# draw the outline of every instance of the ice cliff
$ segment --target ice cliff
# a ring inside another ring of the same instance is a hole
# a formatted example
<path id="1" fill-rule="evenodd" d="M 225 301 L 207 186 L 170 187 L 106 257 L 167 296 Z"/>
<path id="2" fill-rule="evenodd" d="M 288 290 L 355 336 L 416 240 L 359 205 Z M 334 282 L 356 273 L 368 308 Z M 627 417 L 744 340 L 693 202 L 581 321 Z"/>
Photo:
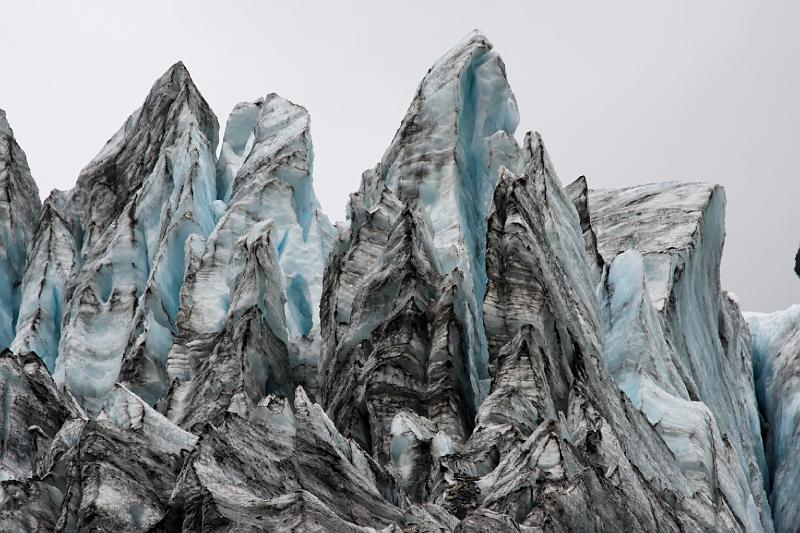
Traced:
<path id="1" fill-rule="evenodd" d="M 219 143 L 219 122 L 180 62 L 158 79 L 145 100 L 79 176 L 74 190 L 52 192 L 43 205 L 20 146 L 0 113 L 0 245 L 4 250 L 0 286 L 0 529 L 10 531 L 747 531 L 792 531 L 798 522 L 794 359 L 799 349 L 800 311 L 744 316 L 718 279 L 724 239 L 725 191 L 714 185 L 672 182 L 597 191 L 584 176 L 564 186 L 538 132 L 515 137 L 520 114 L 502 60 L 486 37 L 476 30 L 435 63 L 422 80 L 390 146 L 349 198 L 346 221 L 331 225 L 315 197 L 310 119 L 306 109 L 274 94 L 235 106 Z"/>
<path id="2" fill-rule="evenodd" d="M 797 407 L 800 403 L 800 383 L 797 370 L 800 360 L 800 306 L 795 305 L 787 309 L 770 314 L 760 313 L 746 313 L 752 336 L 752 348 L 755 383 L 763 421 L 764 442 L 768 467 L 766 478 L 776 530 L 785 531 L 795 530 L 800 520 L 800 502 L 797 497 L 800 486 L 798 471 L 800 467 L 800 424 Z"/>
<path id="3" fill-rule="evenodd" d="M 25 154 L 18 144 L 6 118 L 6 113 L 0 108 L 0 247 L 2 254 L 0 261 L 0 348 L 6 349 L 14 339 L 22 301 L 22 283 L 27 257 L 27 250 L 33 240 L 41 207 L 38 190 L 29 170 Z"/>

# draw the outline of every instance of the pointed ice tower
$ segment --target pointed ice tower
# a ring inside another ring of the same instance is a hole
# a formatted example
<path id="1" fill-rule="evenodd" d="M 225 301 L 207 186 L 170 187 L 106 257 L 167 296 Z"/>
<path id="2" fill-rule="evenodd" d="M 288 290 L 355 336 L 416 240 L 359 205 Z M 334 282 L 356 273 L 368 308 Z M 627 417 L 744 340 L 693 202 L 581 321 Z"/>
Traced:
<path id="1" fill-rule="evenodd" d="M 336 232 L 322 210 L 313 188 L 313 148 L 310 130 L 310 117 L 306 109 L 273 93 L 259 100 L 238 104 L 229 117 L 217 169 L 219 191 L 228 204 L 228 212 L 261 221 L 272 221 L 272 232 L 286 297 L 285 312 L 293 368 L 298 382 L 314 395 L 317 389 L 316 377 L 320 354 L 319 304 L 322 288 L 322 275 Z"/>
<path id="2" fill-rule="evenodd" d="M 220 218 L 207 240 L 197 239 L 191 243 L 184 284 L 181 290 L 178 323 L 180 333 L 170 351 L 167 368 L 171 389 L 164 408 L 172 419 L 184 424 L 192 423 L 193 402 L 203 403 L 203 396 L 199 394 L 213 361 L 238 361 L 243 349 L 241 343 L 232 346 L 221 340 L 234 335 L 240 320 L 234 309 L 243 284 L 251 277 L 267 278 L 269 283 L 255 283 L 258 318 L 252 324 L 265 320 L 263 331 L 272 331 L 263 339 L 271 348 L 261 350 L 261 357 L 247 366 L 254 374 L 240 379 L 262 379 L 258 391 L 268 381 L 267 393 L 290 389 L 292 384 L 301 384 L 315 393 L 319 350 L 319 302 L 324 264 L 333 238 L 333 228 L 321 210 L 313 191 L 312 175 L 313 153 L 310 135 L 310 119 L 306 110 L 273 93 L 262 99 L 237 105 L 229 118 L 217 169 Z M 259 252 L 258 261 L 248 242 L 255 238 L 274 249 L 274 253 Z M 215 402 L 233 402 L 230 394 Z M 289 371 L 283 374 L 282 365 L 288 365 Z M 261 372 L 258 368 L 273 370 Z"/>
<path id="3" fill-rule="evenodd" d="M 27 250 L 33 238 L 38 222 L 41 206 L 38 189 L 31 175 L 24 152 L 17 143 L 4 111 L 0 108 L 0 350 L 9 347 L 14 338 L 21 301 L 21 284 L 26 264 Z"/>
<path id="4" fill-rule="evenodd" d="M 238 272 L 232 283 L 230 301 L 221 331 L 205 336 L 196 335 L 190 342 L 189 365 L 191 380 L 174 379 L 165 400 L 163 408 L 169 419 L 187 429 L 199 424 L 219 422 L 227 410 L 234 411 L 245 417 L 267 394 L 292 395 L 294 382 L 291 375 L 284 309 L 285 298 L 273 238 L 273 227 L 270 221 L 263 221 L 255 224 L 249 232 L 235 242 L 233 256 Z M 198 270 L 192 269 L 187 276 L 187 287 L 198 283 Z M 179 338 L 176 347 L 182 347 L 181 341 L 187 339 L 185 335 Z"/>
<path id="5" fill-rule="evenodd" d="M 441 273 L 457 272 L 459 298 L 465 305 L 456 307 L 466 367 L 465 381 L 473 412 L 488 390 L 488 358 L 482 311 L 486 280 L 484 261 L 486 219 L 500 166 L 517 169 L 520 149 L 512 136 L 518 122 L 516 102 L 507 82 L 504 64 L 487 39 L 476 30 L 434 64 L 419 86 L 416 95 L 391 144 L 377 167 L 364 173 L 359 191 L 350 197 L 349 226 L 340 231 L 326 274 L 321 310 L 324 345 L 321 375 L 324 402 L 329 410 L 347 404 L 348 387 L 334 386 L 341 378 L 350 349 L 344 345 L 353 334 L 363 338 L 370 332 L 358 330 L 376 326 L 390 316 L 373 316 L 363 325 L 355 314 L 356 308 L 366 303 L 357 301 L 366 296 L 365 274 L 383 254 L 395 219 L 407 203 L 422 211 L 432 238 L 432 258 Z M 332 419 L 343 420 L 334 411 Z"/>
<path id="6" fill-rule="evenodd" d="M 104 396 L 119 378 L 149 402 L 154 402 L 167 387 L 165 362 L 176 331 L 179 293 L 183 280 L 185 244 L 190 234 L 208 235 L 216 224 L 212 205 L 217 195 L 214 149 L 217 143 L 217 120 L 195 86 L 183 64 L 178 62 L 156 81 L 142 107 L 133 114 L 81 174 L 66 203 L 80 257 L 80 266 L 65 306 L 64 327 L 55 368 L 55 381 L 72 391 L 92 413 L 98 410 Z"/>
<path id="7" fill-rule="evenodd" d="M 54 189 L 43 205 L 41 217 L 30 250 L 26 269 L 22 282 L 22 298 L 16 335 L 10 349 L 16 353 L 34 352 L 41 357 L 50 372 L 54 370 L 59 348 L 64 305 L 70 281 L 78 266 L 78 257 L 73 234 L 73 226 L 63 211 L 66 194 Z"/>

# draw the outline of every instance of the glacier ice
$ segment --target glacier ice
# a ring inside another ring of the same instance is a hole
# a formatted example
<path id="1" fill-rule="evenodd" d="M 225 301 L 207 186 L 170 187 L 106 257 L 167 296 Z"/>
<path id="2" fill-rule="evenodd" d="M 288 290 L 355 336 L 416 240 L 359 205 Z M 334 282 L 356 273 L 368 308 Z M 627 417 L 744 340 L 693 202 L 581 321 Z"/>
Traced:
<path id="1" fill-rule="evenodd" d="M 765 446 L 768 465 L 768 483 L 776 530 L 789 531 L 800 521 L 800 503 L 796 497 L 800 488 L 797 473 L 800 463 L 798 452 L 798 441 L 800 390 L 796 369 L 800 352 L 800 305 L 795 305 L 785 310 L 772 313 L 746 313 L 746 317 L 752 334 L 753 367 L 759 403 L 764 418 L 765 430 Z"/>
<path id="2" fill-rule="evenodd" d="M 401 521 L 407 502 L 389 475 L 355 444 L 341 437 L 319 406 L 311 402 L 301 387 L 297 388 L 292 405 L 285 399 L 267 395 L 251 413 L 253 423 L 233 412 L 227 413 L 220 424 L 206 432 L 181 473 L 162 524 L 165 530 L 211 529 L 214 523 L 224 524 L 232 530 L 282 530 L 356 531 L 358 523 L 384 527 Z M 332 471 L 338 472 L 334 478 L 328 474 Z"/>
<path id="3" fill-rule="evenodd" d="M 442 273 L 457 269 L 463 274 L 467 307 L 463 325 L 470 369 L 471 396 L 476 403 L 485 395 L 488 382 L 488 358 L 482 316 L 482 294 L 485 289 L 484 254 L 484 234 L 479 229 L 487 214 L 500 166 L 516 167 L 519 149 L 512 136 L 519 120 L 515 98 L 508 85 L 502 60 L 482 33 L 473 32 L 432 66 L 417 90 L 417 94 L 392 142 L 378 165 L 365 173 L 360 190 L 351 201 L 350 228 L 339 236 L 341 249 L 360 240 L 360 225 L 352 223 L 361 216 L 353 211 L 362 209 L 369 213 L 378 206 L 386 189 L 402 203 L 414 201 L 429 219 L 435 253 Z M 329 311 L 328 320 L 324 366 L 331 359 L 340 339 L 339 324 L 346 323 L 351 310 L 345 298 L 336 309 Z"/>
<path id="4" fill-rule="evenodd" d="M 394 139 L 376 167 L 364 173 L 359 191 L 350 197 L 348 225 L 341 227 L 326 272 L 321 309 L 323 343 L 321 399 L 340 428 L 386 463 L 389 457 L 390 425 L 399 405 L 410 401 L 444 427 L 449 427 L 452 439 L 462 441 L 470 434 L 475 410 L 487 392 L 489 378 L 486 339 L 483 323 L 483 295 L 486 283 L 484 260 L 485 238 L 481 228 L 490 207 L 492 192 L 501 166 L 517 167 L 520 150 L 512 135 L 518 122 L 517 104 L 508 85 L 503 62 L 484 36 L 475 31 L 434 64 L 419 86 L 417 94 Z M 414 326 L 427 320 L 435 325 L 434 332 Z"/>
<path id="5" fill-rule="evenodd" d="M 217 142 L 216 119 L 195 87 L 185 67 L 179 62 L 157 80 L 142 107 L 134 113 L 91 163 L 84 168 L 64 207 L 70 213 L 80 255 L 80 268 L 72 280 L 71 298 L 65 302 L 62 335 L 54 376 L 57 382 L 71 390 L 90 411 L 97 413 L 104 397 L 119 377 L 151 402 L 166 388 L 165 361 L 175 329 L 178 296 L 182 280 L 184 241 L 191 233 L 208 234 L 214 225 L 209 206 L 216 197 L 215 159 L 213 149 Z"/>
<path id="6" fill-rule="evenodd" d="M 739 520 L 753 528 L 759 522 L 768 527 L 770 519 L 762 478 L 765 462 L 750 361 L 749 341 L 739 307 L 720 290 L 719 267 L 724 236 L 724 193 L 719 187 L 688 183 L 660 183 L 612 191 L 590 191 L 588 200 L 592 226 L 596 230 L 599 253 L 611 264 L 605 309 L 611 322 L 607 355 L 615 379 L 660 429 L 686 471 L 697 479 L 708 493 L 723 492 Z M 678 399 L 693 403 L 667 407 Z M 616 287 L 623 291 L 616 294 L 613 271 L 618 268 Z M 624 249 L 637 250 L 633 256 Z M 695 412 L 696 422 L 689 422 Z"/>
<path id="7" fill-rule="evenodd" d="M 261 394 L 290 391 L 290 384 L 302 384 L 314 393 L 320 346 L 318 302 L 321 294 L 323 264 L 331 247 L 333 228 L 320 209 L 312 188 L 313 153 L 310 136 L 310 120 L 306 110 L 274 94 L 251 103 L 237 105 L 230 117 L 217 169 L 226 206 L 207 239 L 191 239 L 176 322 L 179 333 L 169 350 L 165 369 L 171 386 L 163 405 L 169 417 L 183 425 L 208 415 L 210 377 L 240 375 L 240 379 L 254 381 L 247 387 L 249 402 L 259 402 L 255 390 Z M 234 393 L 214 391 L 221 414 Z M 235 371 L 245 353 L 248 367 L 246 372 Z M 222 360 L 233 367 L 221 370 Z"/>
<path id="8" fill-rule="evenodd" d="M 597 191 L 583 175 L 564 188 L 539 133 L 513 137 L 520 117 L 502 60 L 486 37 L 475 30 L 437 61 L 424 77 L 396 134 L 377 166 L 365 171 L 347 206 L 347 220 L 332 227 L 315 196 L 310 119 L 307 110 L 273 93 L 233 107 L 217 152 L 219 124 L 182 63 L 174 64 L 153 86 L 146 99 L 80 174 L 72 191 L 53 191 L 42 205 L 22 151 L 0 111 L 0 472 L 0 530 L 17 531 L 537 531 L 791 531 L 798 520 L 796 359 L 800 310 L 742 315 L 735 297 L 721 289 L 719 270 L 724 237 L 725 192 L 716 185 L 671 182 Z"/>
<path id="9" fill-rule="evenodd" d="M 29 474 L 2 481 L 3 491 L 0 506 L 0 524 L 4 530 L 87 531 L 98 527 L 129 531 L 145 531 L 161 519 L 184 456 L 196 445 L 197 437 L 180 429 L 150 407 L 144 401 L 121 385 L 116 385 L 105 398 L 99 416 L 90 421 L 71 396 L 60 392 L 42 363 L 34 354 L 16 356 L 7 350 L 1 359 L 7 376 L 15 366 L 23 368 L 15 373 L 15 379 L 4 379 L 5 386 L 13 386 L 15 390 L 5 390 L 4 395 L 18 397 L 19 402 L 29 402 L 14 409 L 17 424 L 27 425 L 38 421 L 27 431 L 15 431 L 15 438 L 31 435 L 36 441 L 25 450 L 29 455 Z M 3 453 L 4 468 L 11 466 L 10 455 Z M 44 403 L 31 405 L 30 400 L 38 397 Z"/>
<path id="10" fill-rule="evenodd" d="M 63 212 L 65 196 L 61 191 L 54 190 L 43 205 L 41 217 L 29 251 L 24 275 L 21 281 L 21 303 L 15 336 L 10 348 L 17 353 L 34 352 L 40 356 L 50 371 L 54 370 L 60 344 L 63 311 L 71 278 L 77 272 L 78 258 L 71 224 Z"/>
<path id="11" fill-rule="evenodd" d="M 32 242 L 37 225 L 41 206 L 38 189 L 31 175 L 25 155 L 17 142 L 7 120 L 5 111 L 0 108 L 0 349 L 8 348 L 14 339 L 22 296 L 20 289 L 26 264 L 28 246 Z"/>
<path id="12" fill-rule="evenodd" d="M 30 220 L 15 214 L 14 241 L 8 241 L 9 297 L 8 344 L 17 352 L 36 351 L 53 372 L 57 382 L 70 390 L 90 412 L 97 415 L 105 395 L 118 380 L 152 405 L 163 403 L 175 380 L 188 380 L 185 343 L 198 336 L 220 332 L 234 292 L 234 282 L 244 263 L 229 253 L 254 224 L 271 220 L 280 276 L 278 292 L 284 293 L 286 320 L 277 336 L 286 336 L 293 380 L 315 391 L 320 344 L 318 307 L 324 263 L 335 236 L 314 195 L 311 173 L 313 159 L 307 111 L 273 94 L 250 104 L 241 104 L 233 111 L 218 161 L 215 155 L 218 122 L 180 62 L 157 80 L 141 108 L 134 112 L 79 177 L 74 190 L 53 192 L 39 215 L 38 205 L 23 210 Z M 21 156 L 9 157 L 15 163 L 4 176 L 16 180 L 14 194 L 38 193 Z M 23 208 L 25 200 L 22 196 L 13 203 Z M 26 256 L 27 241 L 34 241 L 31 251 Z M 186 279 L 199 280 L 200 284 L 185 283 Z"/>
<path id="13" fill-rule="evenodd" d="M 255 225 L 235 246 L 235 255 L 243 267 L 233 284 L 234 288 L 227 314 L 221 331 L 211 333 L 189 342 L 191 351 L 187 369 L 192 375 L 186 380 L 174 379 L 165 400 L 164 411 L 171 420 L 186 428 L 217 420 L 229 410 L 242 413 L 255 406 L 264 395 L 276 393 L 287 394 L 291 392 L 290 363 L 283 309 L 284 299 L 275 248 L 272 243 L 273 227 L 269 220 Z"/>
<path id="14" fill-rule="evenodd" d="M 609 295 L 607 305 L 610 325 L 606 340 L 606 355 L 610 371 L 616 382 L 636 406 L 643 411 L 669 447 L 694 491 L 712 499 L 717 491 L 722 493 L 739 520 L 746 525 L 746 530 L 759 530 L 762 521 L 769 525 L 770 518 L 766 511 L 765 494 L 760 490 L 761 476 L 758 453 L 752 453 L 745 470 L 738 460 L 728 433 L 723 433 L 712 410 L 702 401 L 693 401 L 680 375 L 686 371 L 665 337 L 660 320 L 648 295 L 642 256 L 634 250 L 629 250 L 617 256 L 610 265 L 607 283 Z"/>
<path id="15" fill-rule="evenodd" d="M 67 419 L 79 415 L 79 410 L 72 400 L 62 396 L 53 382 L 44 364 L 35 354 L 29 353 L 18 357 L 8 350 L 4 350 L 0 355 L 0 396 L 2 400 L 0 439 L 2 450 L 0 457 L 0 481 L 11 479 L 25 479 L 33 473 L 38 456 L 49 447 L 51 441 Z"/>

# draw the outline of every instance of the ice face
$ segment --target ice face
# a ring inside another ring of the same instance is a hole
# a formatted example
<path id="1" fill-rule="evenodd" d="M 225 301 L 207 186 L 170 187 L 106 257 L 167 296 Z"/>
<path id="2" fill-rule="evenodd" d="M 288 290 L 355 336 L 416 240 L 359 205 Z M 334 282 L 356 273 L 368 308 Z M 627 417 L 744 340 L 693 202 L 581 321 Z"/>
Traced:
<path id="1" fill-rule="evenodd" d="M 687 372 L 665 337 L 660 320 L 647 290 L 645 266 L 639 251 L 629 250 L 617 256 L 610 266 L 606 282 L 608 298 L 604 304 L 610 323 L 606 338 L 606 359 L 614 380 L 628 396 L 636 407 L 642 410 L 669 447 L 694 490 L 712 499 L 715 490 L 721 490 L 735 514 L 753 531 L 762 527 L 765 501 L 757 505 L 752 493 L 763 497 L 758 486 L 751 486 L 749 478 L 758 458 L 751 456 L 747 471 L 743 469 L 736 454 L 731 453 L 730 436 L 720 430 L 714 413 L 702 401 L 692 401 L 681 376 Z"/>
<path id="2" fill-rule="evenodd" d="M 714 191 L 713 184 L 665 182 L 645 185 L 616 190 L 590 190 L 589 201 L 592 224 L 597 234 L 599 252 L 606 261 L 611 261 L 618 254 L 628 249 L 636 248 L 642 254 L 646 269 L 648 288 L 651 300 L 658 310 L 664 309 L 671 288 L 672 280 L 670 273 L 674 267 L 676 253 L 664 253 L 672 248 L 677 251 L 690 249 L 702 214 Z M 630 225 L 629 216 L 635 217 L 638 225 Z M 717 192 L 717 199 L 722 195 L 721 190 Z"/>
<path id="3" fill-rule="evenodd" d="M 720 290 L 719 265 L 724 237 L 724 192 L 718 187 L 703 184 L 667 183 L 647 185 L 614 191 L 590 191 L 588 200 L 592 226 L 597 232 L 598 248 L 607 262 L 611 261 L 604 309 L 608 323 L 606 358 L 616 381 L 657 426 L 685 471 L 709 493 L 719 489 L 724 491 L 740 521 L 770 527 L 771 521 L 761 476 L 765 465 L 750 359 L 749 341 L 744 321 L 736 303 Z M 728 455 L 710 451 L 732 449 L 736 452 Z M 637 250 L 619 254 L 627 247 Z M 726 482 L 714 479 L 722 474 Z M 700 440 L 691 435 L 706 435 Z"/>
<path id="4" fill-rule="evenodd" d="M 797 377 L 798 355 L 800 351 L 800 305 L 795 305 L 786 310 L 769 314 L 761 313 L 746 313 L 746 317 L 752 334 L 752 358 L 756 390 L 761 411 L 765 419 L 765 445 L 769 476 L 770 502 L 772 506 L 777 531 L 790 531 L 800 518 L 800 507 L 795 496 L 800 488 L 796 474 L 800 464 L 798 453 L 798 407 L 800 403 L 800 383 Z"/>
<path id="5" fill-rule="evenodd" d="M 22 299 L 21 286 L 26 264 L 27 249 L 33 239 L 41 210 L 38 189 L 31 175 L 24 152 L 17 143 L 7 120 L 5 112 L 0 108 L 0 349 L 8 348 L 14 338 Z"/>
<path id="6" fill-rule="evenodd" d="M 610 265 L 607 278 L 609 298 L 604 304 L 611 324 L 606 337 L 606 361 L 615 380 L 637 406 L 642 405 L 641 388 L 652 382 L 664 388 L 666 392 L 679 398 L 688 399 L 689 394 L 680 376 L 677 357 L 667 343 L 647 289 L 645 269 L 641 254 L 634 250 L 628 250 L 617 256 Z"/>

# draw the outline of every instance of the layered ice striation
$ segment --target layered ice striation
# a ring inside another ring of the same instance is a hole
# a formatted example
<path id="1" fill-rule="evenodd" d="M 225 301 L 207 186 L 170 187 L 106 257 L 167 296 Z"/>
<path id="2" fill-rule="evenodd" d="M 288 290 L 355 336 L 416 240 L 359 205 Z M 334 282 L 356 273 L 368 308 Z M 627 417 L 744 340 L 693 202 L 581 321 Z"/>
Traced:
<path id="1" fill-rule="evenodd" d="M 43 204 L 4 114 L 0 113 L 0 445 L 0 529 L 6 531 L 618 531 L 792 531 L 798 522 L 796 380 L 800 309 L 744 318 L 734 297 L 720 288 L 719 269 L 724 237 L 724 191 L 716 185 L 671 182 L 614 190 L 591 190 L 585 176 L 563 187 L 539 133 L 515 141 L 518 112 L 502 61 L 485 36 L 475 30 L 433 65 L 422 81 L 399 129 L 377 166 L 365 172 L 347 207 L 348 219 L 333 228 L 314 197 L 310 117 L 305 109 L 275 94 L 236 105 L 228 119 L 217 157 L 218 121 L 180 62 L 154 83 L 146 100 L 82 172 L 73 191 L 53 191 Z"/>
<path id="2" fill-rule="evenodd" d="M 22 297 L 16 334 L 10 348 L 17 353 L 34 352 L 40 356 L 50 371 L 54 370 L 59 350 L 64 305 L 71 287 L 70 283 L 78 268 L 79 256 L 75 244 L 72 222 L 65 216 L 64 207 L 66 196 L 63 192 L 54 189 L 44 204 L 36 232 L 28 252 L 27 264 L 21 287 Z"/>
<path id="3" fill-rule="evenodd" d="M 65 421 L 70 418 L 78 415 L 80 411 L 74 401 L 59 392 L 41 359 L 31 353 L 17 356 L 7 349 L 0 353 L 0 397 L 3 403 L 0 418 L 2 422 L 0 429 L 0 481 L 12 479 L 24 479 L 31 476 L 34 471 L 37 458 L 48 446 Z"/>

